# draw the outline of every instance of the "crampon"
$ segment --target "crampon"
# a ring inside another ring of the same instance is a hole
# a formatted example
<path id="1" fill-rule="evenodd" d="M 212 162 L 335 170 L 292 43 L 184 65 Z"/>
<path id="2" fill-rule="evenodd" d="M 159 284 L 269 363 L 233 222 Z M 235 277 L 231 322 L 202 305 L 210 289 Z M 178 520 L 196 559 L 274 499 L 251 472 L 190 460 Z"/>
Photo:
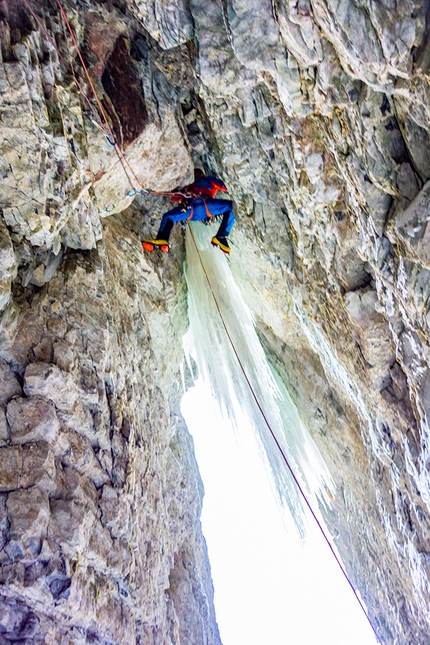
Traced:
<path id="1" fill-rule="evenodd" d="M 142 243 L 142 248 L 146 251 L 152 252 L 156 249 L 159 249 L 160 251 L 165 253 L 170 251 L 170 246 L 166 240 L 154 240 L 144 240 Z"/>

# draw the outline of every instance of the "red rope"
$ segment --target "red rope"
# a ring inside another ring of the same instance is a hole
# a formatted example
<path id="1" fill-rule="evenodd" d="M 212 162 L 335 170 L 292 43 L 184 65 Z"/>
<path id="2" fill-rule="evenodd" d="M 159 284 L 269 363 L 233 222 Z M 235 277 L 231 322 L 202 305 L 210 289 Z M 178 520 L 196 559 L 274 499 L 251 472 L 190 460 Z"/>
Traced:
<path id="1" fill-rule="evenodd" d="M 136 185 L 142 193 L 171 196 L 174 195 L 179 195 L 185 198 L 189 196 L 179 191 L 155 191 L 146 189 L 142 186 L 129 162 L 117 142 L 101 102 L 98 97 L 97 93 L 81 53 L 72 28 L 60 1 L 56 0 L 64 22 L 70 34 L 82 66 L 104 121 L 104 126 L 101 122 L 99 114 L 91 103 L 83 88 L 79 83 L 72 68 L 73 77 L 80 92 L 88 104 L 91 110 L 99 123 L 95 123 L 96 127 L 102 132 L 109 142 L 114 148 L 132 190 L 135 191 Z M 54 48 L 60 58 L 67 67 L 67 62 L 64 58 L 51 37 L 38 17 L 29 4 L 28 0 L 23 0 L 29 11 Z M 134 179 L 135 184 L 130 180 L 130 175 Z"/>
<path id="2" fill-rule="evenodd" d="M 95 99 L 97 103 L 106 125 L 108 131 L 113 141 L 115 138 L 109 123 L 102 105 L 99 99 L 96 91 L 86 66 L 81 53 L 73 31 L 60 1 L 56 0 L 56 2 L 60 10 L 63 19 L 67 27 L 73 41 L 76 50 L 89 83 L 93 93 Z"/>
<path id="3" fill-rule="evenodd" d="M 86 69 L 85 64 L 83 66 L 95 97 L 104 117 L 105 125 L 101 122 L 99 114 L 95 109 L 83 88 L 79 83 L 77 79 L 72 66 L 72 71 L 75 82 L 81 94 L 88 104 L 96 119 L 95 125 L 101 132 L 106 137 L 106 127 L 110 138 L 114 141 L 115 139 L 102 107 Z M 31 14 L 59 56 L 67 68 L 68 64 L 64 57 L 59 50 L 55 42 L 51 37 L 38 17 L 29 4 L 27 0 L 23 0 Z M 115 146 L 116 153 L 131 187 L 135 188 L 128 174 L 127 170 L 120 153 L 117 149 L 116 142 L 114 148 Z M 76 47 L 76 41 L 70 26 L 67 20 L 68 29 L 69 29 Z M 78 50 L 82 63 L 83 61 L 78 48 Z M 65 15 L 63 11 L 61 15 Z"/>
<path id="4" fill-rule="evenodd" d="M 134 187 L 129 178 L 126 167 L 134 179 L 139 190 L 159 195 L 179 195 L 186 197 L 183 193 L 176 191 L 177 192 L 165 191 L 149 191 L 142 186 L 133 170 L 124 153 L 117 144 L 116 139 L 113 133 L 102 105 L 99 99 L 96 91 L 81 53 L 73 31 L 60 1 L 61 0 L 55 0 L 60 10 L 61 14 L 70 34 L 87 78 L 104 120 L 107 128 L 112 139 L 115 143 L 114 147 L 117 152 L 126 175 L 133 189 Z"/>
<path id="5" fill-rule="evenodd" d="M 45 28 L 43 24 L 37 15 L 33 10 L 29 4 L 27 0 L 23 0 L 29 11 L 39 26 L 41 30 L 45 35 L 53 47 L 59 57 L 67 68 L 67 62 L 64 57 L 59 50 L 55 42 Z M 98 128 L 102 128 L 101 132 L 105 135 L 106 134 L 101 123 L 100 118 L 98 113 L 95 109 L 82 86 L 79 83 L 72 69 L 73 76 L 76 84 L 81 94 L 88 104 L 89 107 L 99 122 L 99 124 L 96 124 Z"/>
<path id="6" fill-rule="evenodd" d="M 71 36 L 73 43 L 90 86 L 110 136 L 110 141 L 114 148 L 123 168 L 127 178 L 133 190 L 134 187 L 133 183 L 130 179 L 128 172 L 130 172 L 140 190 L 144 189 L 143 188 L 120 147 L 117 142 L 101 102 L 98 96 L 95 88 L 86 65 L 81 53 L 72 28 L 60 1 L 61 0 L 55 0 L 60 10 L 63 19 Z"/>
<path id="7" fill-rule="evenodd" d="M 379 643 L 378 635 L 356 590 L 352 582 L 348 576 L 327 535 L 322 525 L 312 507 L 303 489 L 290 464 L 287 457 L 274 432 L 259 401 L 254 389 L 249 379 L 229 332 L 221 311 L 218 301 L 214 292 L 203 262 L 193 233 L 189 226 L 190 232 L 202 267 L 213 298 L 224 329 L 242 372 L 256 404 L 272 437 L 303 499 L 325 540 L 338 565 L 354 594 L 376 637 Z"/>

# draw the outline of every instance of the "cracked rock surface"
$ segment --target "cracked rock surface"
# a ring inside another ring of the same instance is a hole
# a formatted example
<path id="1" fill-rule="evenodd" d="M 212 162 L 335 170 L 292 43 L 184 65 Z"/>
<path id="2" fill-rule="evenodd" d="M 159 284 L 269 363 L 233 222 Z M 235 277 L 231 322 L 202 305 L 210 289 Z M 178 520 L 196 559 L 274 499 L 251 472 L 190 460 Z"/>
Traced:
<path id="1" fill-rule="evenodd" d="M 182 233 L 175 230 L 170 257 L 143 257 L 138 240 L 155 232 L 157 217 L 170 206 L 164 197 L 132 197 L 139 184 L 162 192 L 190 182 L 194 162 L 225 179 L 239 220 L 232 234 L 232 269 L 250 306 L 267 353 L 285 381 L 332 474 L 337 488 L 324 513 L 348 572 L 364 600 L 382 643 L 389 645 L 428 645 L 430 536 L 429 435 L 430 384 L 429 365 L 430 187 L 429 15 L 426 6 L 404 0 L 388 3 L 317 0 L 213 0 L 64 1 L 64 5 L 111 129 L 108 143 L 99 110 L 54 0 L 31 3 L 36 19 L 22 0 L 0 2 L 0 209 L 0 550 L 1 576 L 0 640 L 29 642 L 218 643 L 210 579 L 198 517 L 202 492 L 189 438 L 178 411 L 180 338 L 186 327 Z M 110 143 L 117 142 L 137 177 L 126 169 Z"/>
<path id="2" fill-rule="evenodd" d="M 29 306 L 24 292 L 15 296 L 22 308 L 14 342 L 8 350 L 8 362 L 2 361 L 2 411 L 6 414 L 0 449 L 1 543 L 1 603 L 0 621 L 2 642 L 55 642 L 148 643 L 220 643 L 212 603 L 212 590 L 205 546 L 199 523 L 202 489 L 188 434 L 177 407 L 181 387 L 178 371 L 181 333 L 186 328 L 183 292 L 174 258 L 169 257 L 163 266 L 154 266 L 143 258 L 134 228 L 135 210 L 128 217 L 114 216 L 103 225 L 103 246 L 84 255 L 72 253 L 46 287 L 34 294 Z M 168 354 L 161 345 L 166 333 L 174 345 Z"/>

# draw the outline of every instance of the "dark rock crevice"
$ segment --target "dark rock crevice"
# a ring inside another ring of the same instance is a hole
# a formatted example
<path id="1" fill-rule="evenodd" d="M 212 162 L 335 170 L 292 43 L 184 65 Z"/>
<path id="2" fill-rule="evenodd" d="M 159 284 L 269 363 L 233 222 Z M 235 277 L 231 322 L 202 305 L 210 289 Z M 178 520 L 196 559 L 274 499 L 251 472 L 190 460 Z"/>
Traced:
<path id="1" fill-rule="evenodd" d="M 129 55 L 125 39 L 120 36 L 116 41 L 113 51 L 107 61 L 101 78 L 103 86 L 113 105 L 117 116 L 117 126 L 115 130 L 117 141 L 126 146 L 138 137 L 144 129 L 148 119 L 148 111 L 145 104 L 143 89 L 138 75 L 133 68 L 133 63 Z"/>

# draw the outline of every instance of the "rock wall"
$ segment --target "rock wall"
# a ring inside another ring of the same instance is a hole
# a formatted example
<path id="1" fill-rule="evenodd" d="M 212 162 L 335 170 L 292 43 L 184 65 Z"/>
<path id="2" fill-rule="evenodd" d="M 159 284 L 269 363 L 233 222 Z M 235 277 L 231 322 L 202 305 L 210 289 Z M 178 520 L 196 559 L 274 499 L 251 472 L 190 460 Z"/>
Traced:
<path id="1" fill-rule="evenodd" d="M 164 48 L 184 43 L 193 29 L 201 106 L 196 126 L 211 135 L 212 146 L 241 218 L 233 237 L 235 249 L 231 264 L 256 315 L 264 343 L 285 379 L 338 484 L 335 503 L 327 516 L 349 572 L 366 601 L 372 621 L 384 643 L 427 644 L 429 607 L 428 546 L 430 503 L 428 477 L 428 274 L 427 239 L 429 160 L 429 68 L 428 15 L 425 5 L 313 1 L 309 2 L 190 2 L 189 11 L 172 11 L 172 4 L 136 3 L 143 23 Z"/>
<path id="2" fill-rule="evenodd" d="M 103 227 L 103 245 L 85 254 L 66 254 L 62 266 L 46 287 L 37 291 L 29 304 L 23 294 L 15 294 L 21 309 L 14 342 L 1 366 L 2 395 L 0 464 L 1 514 L 1 597 L 0 624 L 2 641 L 95 643 L 219 643 L 212 601 L 213 596 L 205 546 L 199 523 L 203 490 L 192 454 L 192 444 L 177 408 L 182 385 L 177 371 L 180 358 L 180 339 L 185 327 L 184 298 L 173 258 L 157 269 L 145 261 L 139 247 L 139 237 L 134 231 L 137 212 L 126 218 L 111 218 Z M 165 337 L 169 336 L 174 346 L 166 353 Z M 174 294 L 182 293 L 180 303 Z"/>
<path id="3" fill-rule="evenodd" d="M 222 175 L 233 197 L 239 221 L 233 234 L 232 268 L 253 311 L 266 349 L 284 378 L 336 481 L 335 500 L 328 500 L 327 519 L 349 573 L 363 597 L 383 644 L 428 645 L 430 489 L 428 479 L 429 448 L 428 237 L 430 160 L 428 10 L 423 4 L 320 0 L 177 2 L 68 0 L 64 4 L 115 137 L 142 186 L 164 191 L 191 180 L 192 161 Z M 100 132 L 99 112 L 54 0 L 32 4 L 37 20 L 23 1 L 0 2 L 1 50 L 1 220 L 2 400 L 2 568 L 5 572 L 3 632 L 41 643 L 53 624 L 73 642 L 97 637 L 108 642 L 217 642 L 208 573 L 198 521 L 201 490 L 185 429 L 177 415 L 179 339 L 186 322 L 182 281 L 182 235 L 177 230 L 173 255 L 155 263 L 140 254 L 138 238 L 154 231 L 155 218 L 168 204 L 160 198 L 131 197 L 138 183 Z M 128 637 L 114 633 L 119 623 L 105 607 L 117 608 Z"/>
<path id="4" fill-rule="evenodd" d="M 115 152 L 96 127 L 90 87 L 76 63 L 75 53 L 55 5 L 50 2 L 32 4 L 36 19 L 24 3 L 1 3 L 2 62 L 0 75 L 1 107 L 1 214 L 0 477 L 0 643 L 60 643 L 220 644 L 210 572 L 200 521 L 203 488 L 193 454 L 193 445 L 178 409 L 183 389 L 179 368 L 182 358 L 181 339 L 187 328 L 186 297 L 182 272 L 183 254 L 178 231 L 177 252 L 165 258 L 144 257 L 141 247 L 142 227 L 151 228 L 153 212 L 131 206 L 130 185 Z M 183 127 L 177 116 L 179 100 L 175 84 L 190 75 L 186 49 L 164 60 L 123 7 L 64 3 L 115 134 L 140 182 L 162 191 L 191 179 L 192 164 Z M 163 72 L 179 56 L 174 78 Z M 151 205 L 163 209 L 166 200 L 154 198 Z"/>
<path id="5" fill-rule="evenodd" d="M 429 159 L 429 131 L 428 18 L 425 7 L 416 5 L 342 2 L 244 2 L 233 0 L 204 7 L 195 1 L 190 4 L 197 45 L 200 92 L 215 137 L 225 178 L 235 197 L 241 220 L 233 240 L 237 243 L 232 265 L 258 321 L 262 337 L 284 377 L 337 482 L 336 501 L 328 517 L 347 568 L 365 600 L 372 621 L 384 643 L 428 643 L 429 590 L 428 547 L 429 526 L 428 439 L 428 277 L 427 239 Z"/>

